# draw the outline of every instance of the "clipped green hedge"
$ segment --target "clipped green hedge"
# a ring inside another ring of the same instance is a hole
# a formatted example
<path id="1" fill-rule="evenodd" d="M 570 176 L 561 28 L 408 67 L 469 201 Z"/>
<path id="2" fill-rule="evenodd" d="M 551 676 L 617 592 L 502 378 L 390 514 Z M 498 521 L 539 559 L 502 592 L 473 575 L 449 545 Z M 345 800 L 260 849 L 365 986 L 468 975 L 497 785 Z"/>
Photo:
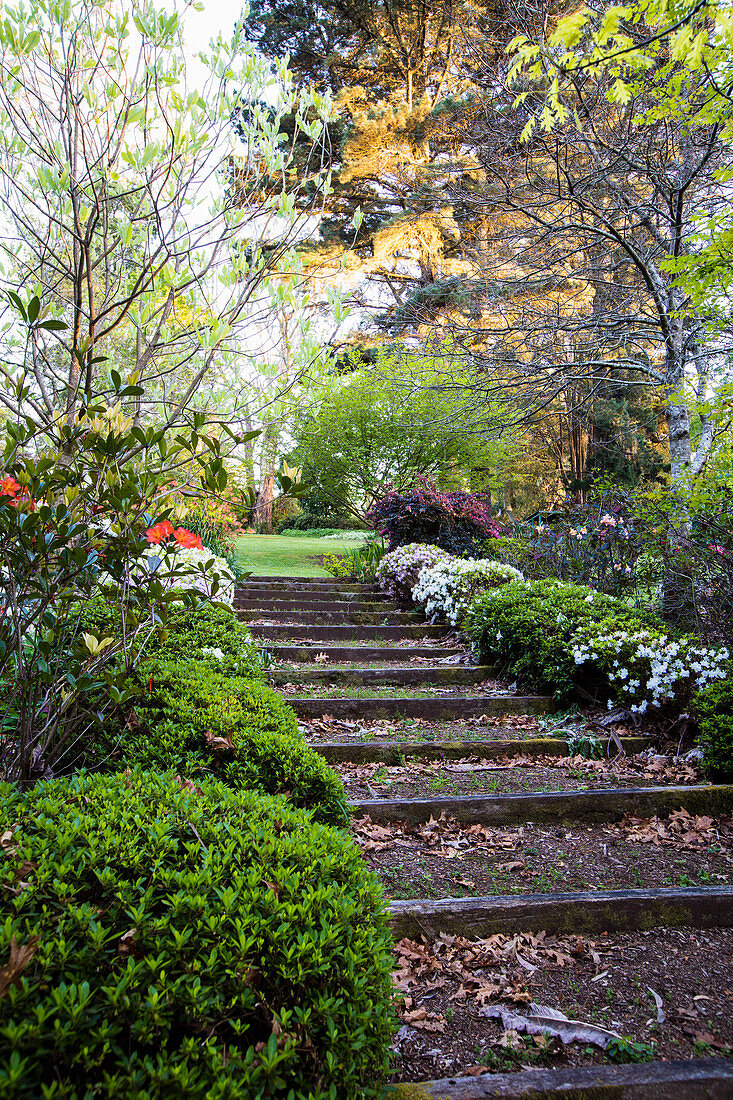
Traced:
<path id="1" fill-rule="evenodd" d="M 581 585 L 572 585 L 549 579 L 531 582 L 515 582 L 502 586 L 479 597 L 471 606 L 464 620 L 464 626 L 483 663 L 503 662 L 511 674 L 532 689 L 554 692 L 558 699 L 567 699 L 575 690 L 578 672 L 570 640 L 579 628 L 593 624 L 601 626 L 609 633 L 621 630 L 634 631 L 645 627 L 670 631 L 656 616 L 642 611 L 633 610 L 620 600 L 601 594 Z M 584 666 L 583 677 L 588 678 L 588 669 Z"/>
<path id="2" fill-rule="evenodd" d="M 174 605 L 169 612 L 163 638 L 155 640 L 152 648 L 146 651 L 152 656 L 164 658 L 192 657 L 204 661 L 220 672 L 228 672 L 237 676 L 259 679 L 263 677 L 258 648 L 245 623 L 241 622 L 231 610 L 204 602 L 194 610 Z M 223 660 L 213 656 L 208 650 L 219 650 L 225 655 Z"/>
<path id="3" fill-rule="evenodd" d="M 160 630 L 153 631 L 145 643 L 145 655 L 164 658 L 193 657 L 208 664 L 213 670 L 256 679 L 263 677 L 259 651 L 248 629 L 231 610 L 203 599 L 193 607 L 173 603 L 167 606 L 165 624 Z M 98 637 L 118 634 L 120 630 L 118 609 L 97 595 L 86 605 L 81 614 L 82 629 Z M 218 650 L 224 655 L 222 659 L 213 655 L 210 650 Z"/>
<path id="4" fill-rule="evenodd" d="M 319 753 L 310 747 L 299 733 L 295 713 L 276 692 L 262 683 L 213 671 L 208 664 L 196 660 L 155 658 L 142 663 L 136 675 L 136 697 L 124 729 L 119 734 L 119 753 L 114 763 L 164 770 L 172 768 L 190 777 L 211 770 L 232 786 L 256 789 L 269 794 L 288 793 L 294 805 L 313 810 L 317 819 L 333 824 L 345 824 L 348 818 L 344 784 Z"/>
<path id="5" fill-rule="evenodd" d="M 0 926 L 0 959 L 16 959 L 0 1004 L 0 1095 L 9 1100 L 169 1100 L 180 1097 L 225 1100 L 271 1097 L 286 1100 L 345 1100 L 380 1096 L 392 1028 L 390 1001 L 390 940 L 380 886 L 349 839 L 274 798 L 233 790 L 213 778 L 189 785 L 173 774 L 155 775 L 136 770 L 125 776 L 78 775 L 72 779 L 40 783 L 23 796 L 6 784 L 0 786 L 0 813 L 13 835 L 0 864 L 4 918 Z"/>
<path id="6" fill-rule="evenodd" d="M 699 724 L 699 741 L 704 753 L 704 764 L 711 777 L 717 780 L 733 781 L 733 680 L 730 679 L 711 684 L 697 694 L 693 703 L 693 710 Z"/>

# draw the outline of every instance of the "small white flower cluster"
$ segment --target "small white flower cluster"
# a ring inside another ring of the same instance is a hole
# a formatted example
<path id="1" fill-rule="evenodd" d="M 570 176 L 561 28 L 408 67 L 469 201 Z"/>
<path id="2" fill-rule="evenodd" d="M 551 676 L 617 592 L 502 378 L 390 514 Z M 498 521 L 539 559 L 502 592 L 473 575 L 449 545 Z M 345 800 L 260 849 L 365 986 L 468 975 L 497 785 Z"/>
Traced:
<path id="1" fill-rule="evenodd" d="M 212 597 L 212 582 L 217 579 L 219 586 L 213 598 L 218 601 L 231 604 L 233 599 L 235 583 L 235 578 L 225 560 L 217 556 L 205 546 L 203 549 L 178 547 L 170 552 L 173 575 L 171 579 L 171 586 L 197 591 Z M 185 571 L 181 577 L 180 572 L 182 567 Z"/>
<path id="2" fill-rule="evenodd" d="M 219 647 L 202 647 L 200 651 L 201 654 L 212 657 L 218 661 L 224 661 L 226 658 L 224 653 Z"/>
<path id="3" fill-rule="evenodd" d="M 510 582 L 524 579 L 522 573 L 513 567 L 490 559 L 460 559 L 448 556 L 421 571 L 416 584 L 412 590 L 413 601 L 424 606 L 427 616 L 433 621 L 444 618 L 454 626 L 475 597 L 481 593 Z"/>
<path id="4" fill-rule="evenodd" d="M 377 569 L 377 582 L 393 598 L 400 599 L 409 597 L 421 571 L 425 568 L 435 565 L 439 561 L 449 559 L 450 555 L 445 551 L 435 546 L 417 543 L 410 543 L 397 548 L 384 556 Z"/>
<path id="5" fill-rule="evenodd" d="M 727 678 L 725 667 L 730 655 L 728 649 L 701 646 L 695 638 L 686 637 L 673 641 L 668 635 L 645 629 L 634 632 L 620 631 L 606 634 L 604 626 L 594 624 L 580 629 L 571 640 L 573 656 L 577 666 L 591 661 L 607 675 L 619 698 L 630 706 L 631 712 L 643 714 L 651 707 L 659 707 L 680 693 L 689 694 L 702 689 L 713 680 Z"/>

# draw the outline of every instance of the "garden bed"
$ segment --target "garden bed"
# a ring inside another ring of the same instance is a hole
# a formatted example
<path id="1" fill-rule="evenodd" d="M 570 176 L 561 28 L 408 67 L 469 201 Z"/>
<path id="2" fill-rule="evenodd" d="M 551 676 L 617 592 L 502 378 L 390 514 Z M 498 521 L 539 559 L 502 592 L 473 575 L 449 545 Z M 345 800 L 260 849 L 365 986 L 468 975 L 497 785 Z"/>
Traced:
<path id="1" fill-rule="evenodd" d="M 704 815 L 692 816 L 681 810 L 665 819 L 625 817 L 622 823 L 603 825 L 493 827 L 479 824 L 461 826 L 454 819 L 432 820 L 419 826 L 401 822 L 375 824 L 368 816 L 353 821 L 352 832 L 369 866 L 379 875 L 389 896 L 398 899 L 508 895 L 594 889 L 657 888 L 727 883 L 733 880 L 733 817 L 720 820 Z"/>
<path id="2" fill-rule="evenodd" d="M 499 1006 L 522 1014 L 529 1002 L 557 1009 L 571 1019 L 594 1024 L 617 1033 L 631 1042 L 617 1047 L 612 1057 L 630 1060 L 645 1058 L 675 1059 L 729 1055 L 733 1052 L 733 930 L 660 929 L 649 932 L 555 938 L 543 934 L 496 935 L 479 941 L 446 935 L 430 941 L 401 940 L 396 946 L 395 988 L 405 997 L 401 1027 L 395 1041 L 394 1081 L 414 1081 L 453 1076 L 477 1076 L 487 1072 L 505 1072 L 535 1066 L 591 1065 L 611 1060 L 600 1047 L 581 1041 L 564 1046 L 559 1038 L 525 1035 L 484 1014 Z"/>

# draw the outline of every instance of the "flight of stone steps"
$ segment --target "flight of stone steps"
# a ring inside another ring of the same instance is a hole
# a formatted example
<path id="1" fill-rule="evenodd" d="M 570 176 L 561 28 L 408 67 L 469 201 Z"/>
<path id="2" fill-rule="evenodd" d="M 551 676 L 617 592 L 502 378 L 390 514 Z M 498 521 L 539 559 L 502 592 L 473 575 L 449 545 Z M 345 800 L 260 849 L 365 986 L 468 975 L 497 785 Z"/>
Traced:
<path id="1" fill-rule="evenodd" d="M 337 770 L 368 764 L 385 765 L 477 758 L 486 763 L 519 755 L 526 761 L 568 756 L 567 739 L 533 733 L 518 736 L 501 724 L 511 716 L 548 714 L 553 708 L 549 698 L 520 695 L 497 682 L 495 669 L 474 667 L 444 626 L 428 624 L 415 613 L 399 608 L 373 586 L 315 578 L 252 577 L 236 590 L 235 609 L 273 660 L 270 675 L 302 722 L 355 731 L 353 736 L 310 741 Z M 533 931 L 553 935 L 633 932 L 667 926 L 717 930 L 733 928 L 733 887 L 720 876 L 715 882 L 694 885 L 530 891 L 505 894 L 396 898 L 389 905 L 396 939 L 450 936 L 486 937 L 498 933 Z M 354 818 L 402 829 L 450 817 L 459 828 L 523 826 L 530 840 L 538 828 L 594 830 L 632 815 L 648 820 L 678 811 L 720 818 L 733 812 L 733 786 L 672 782 L 614 783 L 606 789 L 585 789 L 569 780 L 566 789 L 498 793 L 495 787 L 473 793 L 445 794 L 423 792 L 420 797 L 352 797 Z M 581 1095 L 604 1082 L 622 1088 L 618 1096 L 733 1097 L 733 1063 L 723 1058 L 700 1058 L 623 1067 L 597 1066 L 439 1079 L 423 1085 L 422 1097 L 521 1096 L 532 1085 L 544 1096 Z M 391 722 L 417 730 L 397 740 L 368 732 Z M 624 750 L 632 755 L 649 746 L 647 737 L 621 738 Z M 657 859 L 672 863 L 671 856 L 660 848 Z"/>

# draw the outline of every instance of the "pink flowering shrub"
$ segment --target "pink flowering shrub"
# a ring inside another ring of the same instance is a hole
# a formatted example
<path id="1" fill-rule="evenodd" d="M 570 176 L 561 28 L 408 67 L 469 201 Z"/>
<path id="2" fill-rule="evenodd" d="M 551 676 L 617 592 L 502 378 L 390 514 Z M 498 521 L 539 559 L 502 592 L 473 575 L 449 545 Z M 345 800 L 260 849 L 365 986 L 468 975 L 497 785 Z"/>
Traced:
<path id="1" fill-rule="evenodd" d="M 575 509 L 559 520 L 518 525 L 513 538 L 502 549 L 501 558 L 521 569 L 528 579 L 556 578 L 570 583 L 583 584 L 611 595 L 626 595 L 637 583 L 636 563 L 642 548 L 641 541 L 631 521 L 617 508 L 591 505 Z"/>
<path id="2" fill-rule="evenodd" d="M 487 539 L 500 537 L 503 531 L 491 517 L 488 500 L 482 495 L 459 491 L 441 492 L 426 477 L 419 477 L 412 489 L 401 492 L 392 489 L 374 505 L 366 517 L 384 538 L 388 540 L 390 551 L 407 544 L 418 543 L 436 546 L 458 556 L 481 552 Z"/>

